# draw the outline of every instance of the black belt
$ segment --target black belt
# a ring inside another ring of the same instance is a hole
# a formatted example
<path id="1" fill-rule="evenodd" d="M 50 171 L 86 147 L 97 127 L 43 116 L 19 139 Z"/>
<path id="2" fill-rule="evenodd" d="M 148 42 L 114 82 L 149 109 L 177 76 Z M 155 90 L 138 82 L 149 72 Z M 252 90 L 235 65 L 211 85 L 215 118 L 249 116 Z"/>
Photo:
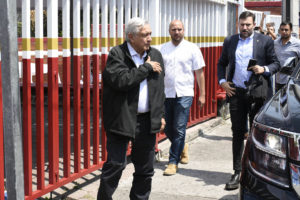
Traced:
<path id="1" fill-rule="evenodd" d="M 137 113 L 137 117 L 141 117 L 146 116 L 150 114 L 150 112 L 145 112 L 143 113 Z"/>
<path id="2" fill-rule="evenodd" d="M 234 84 L 230 84 L 230 86 L 236 89 L 236 92 L 241 93 L 246 93 L 247 91 L 247 89 L 239 87 L 238 87 Z"/>

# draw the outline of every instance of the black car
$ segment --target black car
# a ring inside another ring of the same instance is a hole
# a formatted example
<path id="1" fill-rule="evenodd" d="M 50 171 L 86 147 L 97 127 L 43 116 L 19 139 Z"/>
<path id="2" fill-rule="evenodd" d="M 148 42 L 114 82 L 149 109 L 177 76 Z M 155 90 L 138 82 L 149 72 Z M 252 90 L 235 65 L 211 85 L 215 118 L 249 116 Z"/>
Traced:
<path id="1" fill-rule="evenodd" d="M 240 199 L 245 200 L 266 200 L 277 199 L 281 200 L 296 199 L 300 199 L 300 62 L 294 67 L 285 69 L 287 72 L 292 71 L 290 80 L 285 86 L 270 99 L 256 116 L 247 141 L 243 157 L 243 166 L 240 183 Z"/>

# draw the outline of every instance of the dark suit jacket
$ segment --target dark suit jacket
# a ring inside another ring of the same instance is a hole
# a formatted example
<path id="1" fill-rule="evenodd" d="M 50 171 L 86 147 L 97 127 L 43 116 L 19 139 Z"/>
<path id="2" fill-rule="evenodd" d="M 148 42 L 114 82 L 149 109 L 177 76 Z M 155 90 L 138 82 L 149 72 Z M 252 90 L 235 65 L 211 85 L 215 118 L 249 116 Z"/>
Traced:
<path id="1" fill-rule="evenodd" d="M 274 49 L 274 43 L 271 37 L 258 33 L 254 33 L 253 42 L 253 58 L 257 60 L 257 64 L 261 66 L 266 66 L 270 69 L 270 73 L 263 73 L 267 76 L 271 74 L 271 75 L 277 72 L 280 68 L 280 64 L 276 56 Z M 235 34 L 226 38 L 223 45 L 222 53 L 217 65 L 218 71 L 218 82 L 222 79 L 226 79 L 228 81 L 232 82 L 233 77 L 235 72 L 235 54 L 239 39 L 239 34 Z M 226 75 L 226 68 L 228 67 L 227 78 Z"/>
<path id="2" fill-rule="evenodd" d="M 161 125 L 161 118 L 164 117 L 164 101 L 165 97 L 164 90 L 164 65 L 162 55 L 157 49 L 151 48 L 147 51 L 147 55 L 151 57 L 151 61 L 158 61 L 163 70 L 161 73 L 153 72 L 151 65 L 149 63 L 145 63 L 137 68 L 132 58 L 128 49 L 127 42 L 115 47 L 109 53 L 105 69 L 103 72 L 103 117 L 105 130 L 113 133 L 130 137 L 135 137 L 139 92 L 140 83 L 147 78 L 149 100 L 151 132 L 155 133 L 159 132 Z"/>

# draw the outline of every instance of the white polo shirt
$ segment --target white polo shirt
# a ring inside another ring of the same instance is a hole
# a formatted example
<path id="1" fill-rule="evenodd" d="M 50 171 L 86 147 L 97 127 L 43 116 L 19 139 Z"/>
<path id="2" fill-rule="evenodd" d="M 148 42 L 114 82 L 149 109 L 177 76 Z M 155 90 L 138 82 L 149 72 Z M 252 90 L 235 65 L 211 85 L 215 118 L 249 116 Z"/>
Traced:
<path id="1" fill-rule="evenodd" d="M 175 98 L 177 93 L 177 97 L 188 96 L 194 96 L 194 71 L 200 69 L 205 66 L 205 63 L 201 52 L 199 48 L 195 44 L 190 42 L 183 39 L 178 46 L 173 45 L 171 41 L 166 43 L 161 46 L 161 52 L 163 56 L 164 63 L 165 69 L 165 76 L 164 80 L 165 86 L 165 92 L 166 98 Z"/>

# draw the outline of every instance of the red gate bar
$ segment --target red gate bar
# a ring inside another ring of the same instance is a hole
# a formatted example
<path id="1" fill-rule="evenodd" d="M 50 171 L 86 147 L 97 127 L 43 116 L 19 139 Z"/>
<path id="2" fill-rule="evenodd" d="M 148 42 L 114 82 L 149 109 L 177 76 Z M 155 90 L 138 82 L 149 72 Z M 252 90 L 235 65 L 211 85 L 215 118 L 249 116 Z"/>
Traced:
<path id="1" fill-rule="evenodd" d="M 49 182 L 50 184 L 54 184 L 58 182 L 59 176 L 59 164 L 58 166 L 59 158 L 59 133 L 58 124 L 59 120 L 58 103 L 59 98 L 58 97 L 59 93 L 58 92 L 58 58 L 56 57 L 48 57 L 48 103 L 49 127 L 48 125 L 49 131 L 48 130 L 49 140 Z M 50 42 L 50 38 L 48 38 L 48 43 Z"/>
<path id="2" fill-rule="evenodd" d="M 83 115 L 84 135 L 84 167 L 85 169 L 89 168 L 90 164 L 90 56 L 88 55 L 83 55 Z"/>
<path id="3" fill-rule="evenodd" d="M 69 55 L 67 55 L 63 57 L 63 159 L 64 177 L 67 178 L 70 176 L 70 161 L 71 147 L 70 128 L 70 110 L 71 112 L 70 105 L 70 95 L 71 75 L 71 59 Z M 63 39 L 63 44 L 65 51 L 69 52 L 70 43 L 70 39 Z"/>
<path id="4" fill-rule="evenodd" d="M 81 161 L 80 157 L 81 137 L 81 119 L 80 112 L 81 114 L 80 107 L 80 78 L 81 74 L 80 65 L 80 56 L 78 55 L 74 55 L 73 59 L 74 63 L 74 79 L 73 77 L 74 85 L 74 170 L 76 174 L 80 171 L 80 163 Z M 80 44 L 78 40 L 79 46 Z M 76 46 L 74 43 L 74 47 Z"/>
<path id="5" fill-rule="evenodd" d="M 43 58 L 37 58 L 37 56 L 35 60 L 36 66 L 36 130 L 37 142 L 36 146 L 37 158 L 36 157 L 37 163 L 37 189 L 41 190 L 45 187 L 44 178 L 44 89 L 43 68 Z M 40 42 L 43 42 L 42 38 Z"/>
<path id="6" fill-rule="evenodd" d="M 102 123 L 101 130 L 102 130 L 101 133 L 102 133 L 101 136 L 102 145 L 101 146 L 101 155 L 102 153 L 101 159 L 102 161 L 106 161 L 107 157 L 106 146 L 106 135 L 103 124 L 103 109 L 101 109 L 101 117 L 102 121 L 101 125 Z M 103 72 L 104 69 L 106 64 L 107 58 L 108 55 L 106 54 L 102 54 L 101 57 L 101 68 Z M 103 96 L 103 81 L 101 83 L 101 97 L 104 97 Z M 101 98 L 102 101 L 103 98 L 102 98 Z M 103 76 L 102 79 L 103 80 Z"/>
<path id="7" fill-rule="evenodd" d="M 93 164 L 95 165 L 99 164 L 99 115 L 100 117 L 99 112 L 99 64 L 100 64 L 99 60 L 99 56 L 98 54 L 94 54 L 93 57 Z"/>
<path id="8" fill-rule="evenodd" d="M 24 57 L 22 61 L 23 65 L 23 87 L 22 91 L 23 113 L 23 147 L 24 156 L 23 160 L 24 164 L 24 181 L 25 187 L 24 189 L 25 195 L 31 195 L 32 193 L 32 129 L 31 108 L 31 68 L 30 70 L 31 64 L 31 60 Z M 27 40 L 24 42 L 30 41 L 29 39 L 25 39 L 22 41 Z"/>

